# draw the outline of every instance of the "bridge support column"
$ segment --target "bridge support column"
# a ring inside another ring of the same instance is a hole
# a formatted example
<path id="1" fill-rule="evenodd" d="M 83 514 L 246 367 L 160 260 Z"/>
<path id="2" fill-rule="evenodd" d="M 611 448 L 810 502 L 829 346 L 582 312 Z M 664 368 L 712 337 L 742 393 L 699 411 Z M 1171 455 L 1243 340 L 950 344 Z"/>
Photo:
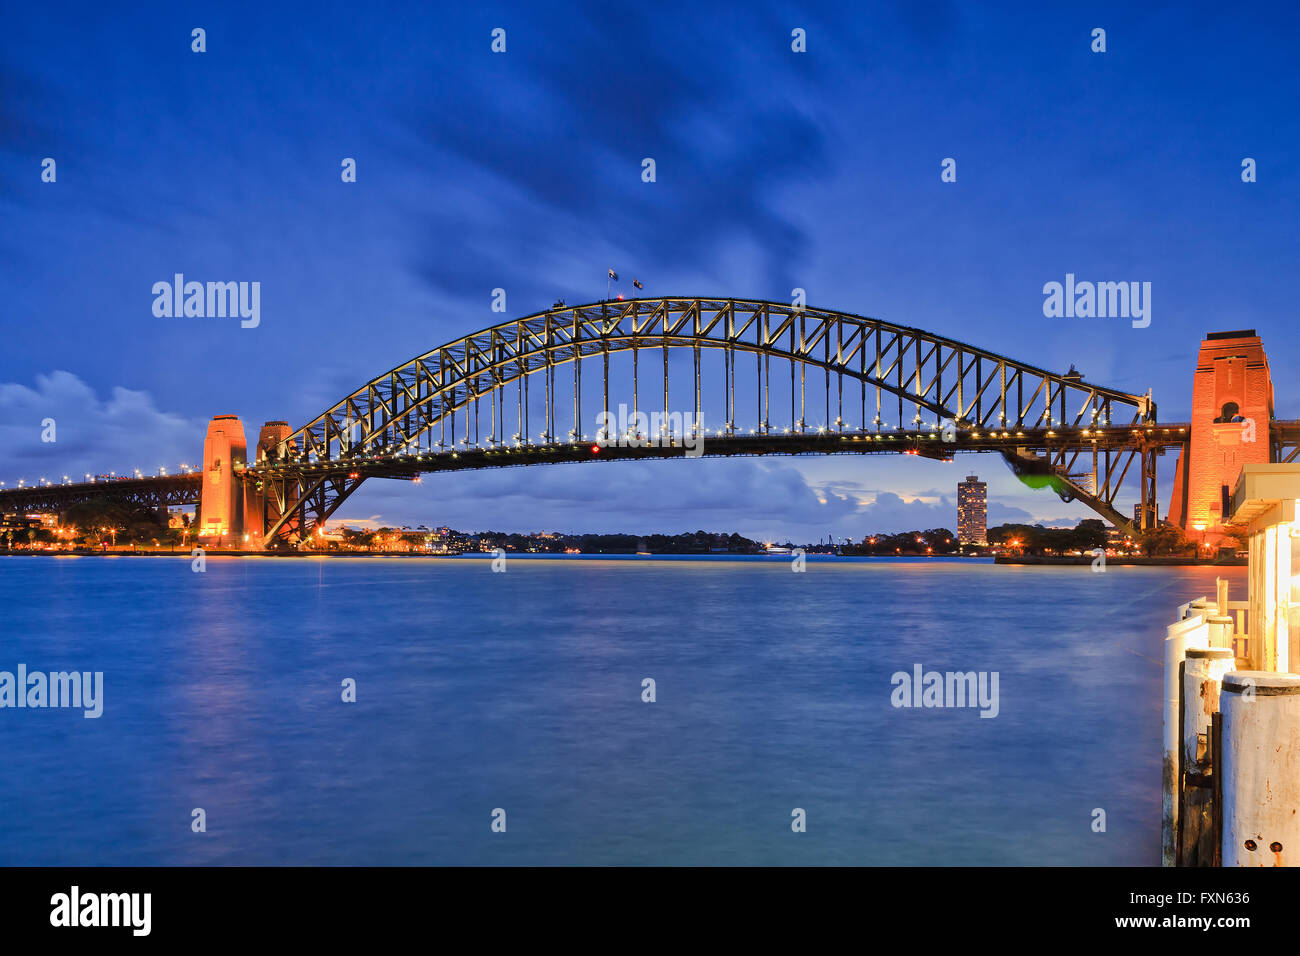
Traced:
<path id="1" fill-rule="evenodd" d="M 243 426 L 236 415 L 219 415 L 211 420 L 204 443 L 203 462 L 203 482 L 200 507 L 200 526 L 197 533 L 199 542 L 216 547 L 242 547 L 244 527 L 244 500 L 242 476 L 236 472 L 246 465 L 246 445 Z"/>
<path id="2" fill-rule="evenodd" d="M 1193 384 L 1192 416 L 1189 438 L 1179 459 L 1168 517 L 1211 549 L 1230 541 L 1224 530 L 1234 483 L 1244 464 L 1269 462 L 1271 458 L 1270 425 L 1273 415 L 1273 390 L 1267 355 L 1254 330 L 1209 333 L 1201 344 Z"/>
<path id="3" fill-rule="evenodd" d="M 275 523 L 281 513 L 276 496 L 264 477 L 254 474 L 245 477 L 243 492 L 244 496 L 244 522 L 248 548 L 264 549 L 266 529 Z M 296 444 L 282 447 L 292 433 L 286 420 L 267 421 L 260 430 L 254 459 L 258 464 L 295 452 Z"/>

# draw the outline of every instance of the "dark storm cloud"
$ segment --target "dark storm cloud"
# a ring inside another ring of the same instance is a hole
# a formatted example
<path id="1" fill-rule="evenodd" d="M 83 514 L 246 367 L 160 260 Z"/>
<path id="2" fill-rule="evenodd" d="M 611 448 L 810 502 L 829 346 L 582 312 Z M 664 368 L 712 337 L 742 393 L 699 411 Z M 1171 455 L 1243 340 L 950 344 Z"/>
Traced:
<path id="1" fill-rule="evenodd" d="M 57 115 L 55 101 L 44 85 L 5 64 L 0 63 L 0 201 L 15 201 L 28 191 L 18 186 L 21 177 L 30 177 L 30 182 L 39 183 L 41 160 L 58 152 L 63 137 L 56 135 L 54 120 Z"/>
<path id="2" fill-rule="evenodd" d="M 416 272 L 442 290 L 476 294 L 526 270 L 537 261 L 528 247 L 551 247 L 561 240 L 592 256 L 612 242 L 633 258 L 652 255 L 660 268 L 708 268 L 727 243 L 755 242 L 774 285 L 784 286 L 808 251 L 809 236 L 780 206 L 778 194 L 783 187 L 812 181 L 829 168 L 826 138 L 817 119 L 770 92 L 774 74 L 788 69 L 762 51 L 733 49 L 739 40 L 720 25 L 695 24 L 695 33 L 682 33 L 681 21 L 626 12 L 614 33 L 603 12 L 588 9 L 549 27 L 517 25 L 508 32 L 508 50 L 471 75 L 452 72 L 440 77 L 438 106 L 405 116 L 422 143 L 413 155 L 438 166 L 446 155 L 496 189 L 485 189 L 469 207 L 452 202 L 432 214 L 432 238 L 415 263 Z M 496 232 L 490 207 L 508 204 L 527 215 L 513 218 L 510 235 Z M 642 159 L 656 161 L 656 183 L 641 182 Z M 771 46 L 786 34 L 772 30 Z M 563 42 L 553 40 L 560 22 Z"/>

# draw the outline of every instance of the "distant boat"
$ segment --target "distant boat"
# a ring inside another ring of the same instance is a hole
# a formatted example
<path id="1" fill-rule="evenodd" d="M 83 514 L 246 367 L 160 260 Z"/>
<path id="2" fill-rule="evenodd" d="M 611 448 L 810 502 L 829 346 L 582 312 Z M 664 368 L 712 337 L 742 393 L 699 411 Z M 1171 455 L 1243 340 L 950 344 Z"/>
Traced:
<path id="1" fill-rule="evenodd" d="M 639 556 L 650 556 L 653 554 L 647 550 L 646 551 L 647 546 L 644 539 L 638 539 L 637 552 L 635 553 Z"/>
<path id="2" fill-rule="evenodd" d="M 769 545 L 765 548 L 764 553 L 770 555 L 788 555 L 792 554 L 792 549 L 778 546 Z"/>

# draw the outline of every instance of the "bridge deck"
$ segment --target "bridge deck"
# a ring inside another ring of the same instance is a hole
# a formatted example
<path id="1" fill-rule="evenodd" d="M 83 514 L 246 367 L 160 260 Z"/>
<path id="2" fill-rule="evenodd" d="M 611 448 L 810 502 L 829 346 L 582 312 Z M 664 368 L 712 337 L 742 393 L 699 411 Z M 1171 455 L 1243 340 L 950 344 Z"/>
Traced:
<path id="1" fill-rule="evenodd" d="M 960 430 L 947 441 L 940 432 L 824 432 L 820 433 L 705 435 L 701 438 L 702 457 L 746 457 L 772 455 L 913 454 L 937 460 L 950 460 L 955 453 L 1028 451 L 1061 454 L 1126 451 L 1140 447 L 1160 450 L 1182 445 L 1190 427 L 1186 422 L 1087 429 Z M 606 461 L 681 458 L 688 454 L 680 438 L 665 447 L 622 447 L 610 444 L 593 451 L 594 442 L 535 444 L 489 448 L 473 447 L 314 462 L 261 462 L 246 471 L 250 478 L 277 478 L 289 475 L 319 476 L 332 473 L 408 480 L 427 473 L 599 460 Z M 151 508 L 197 504 L 201 498 L 202 474 L 186 474 L 39 486 L 0 490 L 0 514 L 60 512 L 78 502 L 113 497 Z M 1284 450 L 1283 460 L 1294 460 L 1300 447 L 1300 421 L 1275 421 L 1270 426 L 1273 443 Z"/>
<path id="2" fill-rule="evenodd" d="M 1147 446 L 1178 447 L 1186 438 L 1186 423 L 1154 426 L 1092 429 L 1086 435 L 1080 430 L 964 431 L 946 442 L 940 432 L 880 433 L 839 432 L 753 435 L 705 435 L 700 438 L 701 457 L 749 457 L 771 455 L 914 454 L 937 460 L 950 460 L 955 452 L 1001 452 L 1024 448 L 1035 450 L 1121 451 L 1141 442 Z M 412 478 L 421 473 L 601 460 L 629 460 L 682 458 L 689 453 L 681 437 L 662 447 L 598 446 L 591 441 L 450 450 L 363 457 L 338 461 L 261 463 L 251 472 L 269 477 L 296 474 L 350 473 L 366 477 Z"/>

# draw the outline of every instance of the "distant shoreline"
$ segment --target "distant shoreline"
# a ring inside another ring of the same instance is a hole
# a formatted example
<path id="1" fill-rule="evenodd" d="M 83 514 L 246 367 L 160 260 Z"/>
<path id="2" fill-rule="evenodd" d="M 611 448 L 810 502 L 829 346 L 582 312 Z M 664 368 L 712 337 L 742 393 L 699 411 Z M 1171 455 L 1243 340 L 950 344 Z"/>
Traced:
<path id="1" fill-rule="evenodd" d="M 804 559 L 860 561 L 864 560 L 897 561 L 968 561 L 1006 565 L 1037 565 L 1074 566 L 1091 565 L 1096 558 L 1089 556 L 1021 556 L 894 554 L 842 554 L 807 552 Z M 465 552 L 448 554 L 408 552 L 250 551 L 207 550 L 204 558 L 230 557 L 280 559 L 309 559 L 313 558 L 346 559 L 402 560 L 493 559 L 493 552 Z M 605 559 L 626 560 L 681 559 L 790 561 L 792 554 L 750 554 L 735 552 L 658 552 L 649 554 L 628 552 L 563 553 L 559 552 L 507 552 L 505 557 L 533 560 L 584 560 Z M 80 550 L 76 551 L 0 551 L 0 557 L 42 557 L 47 558 L 92 557 L 167 558 L 192 560 L 192 553 L 185 551 L 118 551 Z M 1107 557 L 1106 566 L 1141 566 L 1164 567 L 1200 566 L 1211 567 L 1247 567 L 1247 559 L 1238 558 L 1207 561 L 1185 556 L 1134 557 Z"/>
<path id="2" fill-rule="evenodd" d="M 1130 565 L 1135 566 L 1196 566 L 1219 567 L 1248 567 L 1248 560 L 1244 558 L 1205 560 L 1189 556 L 1115 557 L 1108 556 L 1105 560 L 1106 566 Z M 1095 559 L 1092 555 L 1074 556 L 1025 556 L 1021 557 L 1000 555 L 994 558 L 994 563 L 1009 565 L 1091 565 Z"/>
<path id="3" fill-rule="evenodd" d="M 296 559 L 315 558 L 348 559 L 449 559 L 453 558 L 492 559 L 494 552 L 471 551 L 454 553 L 399 552 L 279 551 L 242 550 L 204 550 L 204 557 L 251 557 Z M 680 558 L 793 560 L 793 554 L 778 554 L 731 552 L 577 552 L 523 552 L 505 551 L 506 558 L 551 559 L 568 560 L 590 558 Z M 191 551 L 137 550 L 23 551 L 0 551 L 0 557 L 169 557 L 190 560 L 193 556 Z M 841 554 L 807 551 L 804 558 L 830 559 L 933 560 L 973 560 L 990 561 L 991 555 L 865 554 Z"/>

